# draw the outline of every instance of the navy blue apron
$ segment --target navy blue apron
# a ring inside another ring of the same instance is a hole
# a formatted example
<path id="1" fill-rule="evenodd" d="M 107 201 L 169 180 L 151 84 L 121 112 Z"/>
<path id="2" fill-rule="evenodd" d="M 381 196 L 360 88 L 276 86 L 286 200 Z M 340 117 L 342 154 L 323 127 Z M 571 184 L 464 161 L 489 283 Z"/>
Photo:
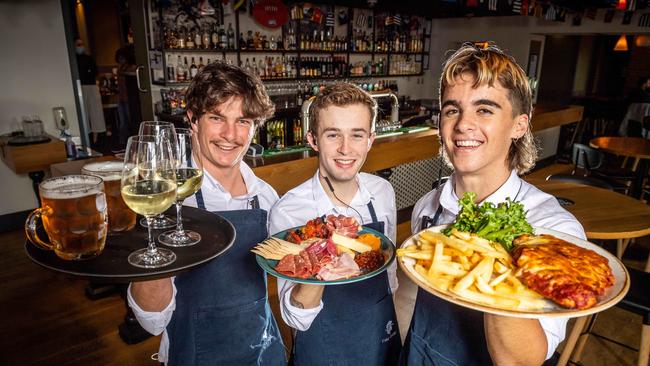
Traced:
<path id="1" fill-rule="evenodd" d="M 322 300 L 325 305 L 307 331 L 296 331 L 294 343 L 293 364 L 297 366 L 371 365 L 376 366 L 397 364 L 401 347 L 400 335 L 387 273 L 385 271 L 379 275 L 364 281 L 344 285 L 326 286 Z M 368 206 L 373 223 L 364 226 L 384 233 L 384 223 L 377 220 L 374 208 L 371 201 Z"/>
<path id="2" fill-rule="evenodd" d="M 484 329 L 483 313 L 461 307 L 440 299 L 423 290 L 419 287 L 413 316 L 400 359 L 400 365 L 470 366 L 477 365 L 491 365 L 492 363 L 487 347 Z M 440 205 L 433 218 L 423 217 L 421 230 L 436 224 L 442 212 L 442 207 Z"/>
<path id="3" fill-rule="evenodd" d="M 167 329 L 170 343 L 168 365 L 286 365 L 285 352 L 280 333 L 268 303 L 266 275 L 256 263 L 250 249 L 256 244 L 267 238 L 267 212 L 260 209 L 258 200 L 255 196 L 250 204 L 253 209 L 215 212 L 231 222 L 236 230 L 236 238 L 232 247 L 221 256 L 196 269 L 178 276 L 175 281 L 178 290 L 176 298 L 176 309 Z M 198 208 L 206 209 L 200 190 L 196 195 Z"/>

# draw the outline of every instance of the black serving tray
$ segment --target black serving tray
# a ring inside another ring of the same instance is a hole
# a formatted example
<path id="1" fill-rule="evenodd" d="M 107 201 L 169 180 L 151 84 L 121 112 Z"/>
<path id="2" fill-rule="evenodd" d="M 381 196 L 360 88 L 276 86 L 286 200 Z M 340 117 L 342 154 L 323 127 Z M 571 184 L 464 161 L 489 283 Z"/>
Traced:
<path id="1" fill-rule="evenodd" d="M 53 251 L 41 249 L 33 244 L 28 240 L 25 241 L 25 250 L 30 259 L 39 265 L 51 270 L 89 279 L 95 282 L 118 283 L 141 281 L 169 277 L 176 275 L 214 259 L 230 248 L 235 238 L 235 230 L 231 223 L 224 218 L 211 212 L 191 207 L 183 206 L 183 228 L 199 232 L 202 238 L 200 242 L 188 247 L 167 247 L 157 242 L 158 246 L 170 249 L 177 255 L 176 261 L 166 267 L 149 269 L 136 267 L 129 264 L 127 258 L 130 253 L 138 249 L 145 248 L 147 241 L 147 229 L 137 224 L 133 230 L 120 234 L 108 236 L 104 250 L 99 256 L 87 260 L 77 261 L 68 261 L 58 258 Z M 154 234 L 156 238 L 164 230 L 155 230 Z M 175 208 L 166 213 L 170 215 L 175 215 Z"/>

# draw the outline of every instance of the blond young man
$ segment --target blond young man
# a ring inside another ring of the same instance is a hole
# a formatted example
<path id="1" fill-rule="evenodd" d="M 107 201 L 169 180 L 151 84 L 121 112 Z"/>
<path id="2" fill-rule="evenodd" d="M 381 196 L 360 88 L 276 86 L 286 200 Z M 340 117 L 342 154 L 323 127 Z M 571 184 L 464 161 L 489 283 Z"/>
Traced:
<path id="1" fill-rule="evenodd" d="M 527 213 L 527 220 L 533 225 L 552 229 L 583 238 L 584 230 L 572 215 L 559 206 L 556 199 L 522 180 L 518 177 L 533 167 L 537 154 L 530 126 L 532 107 L 531 94 L 526 75 L 513 58 L 493 45 L 483 50 L 471 45 L 464 45 L 445 62 L 440 81 L 440 102 L 441 108 L 440 131 L 441 153 L 454 170 L 450 179 L 443 185 L 425 195 L 415 204 L 412 216 L 412 231 L 416 232 L 429 225 L 439 225 L 453 222 L 459 211 L 458 200 L 466 192 L 476 192 L 478 202 L 500 203 L 508 197 L 523 204 Z M 539 365 L 552 356 L 555 349 L 564 337 L 567 318 L 558 318 L 537 320 L 506 317 L 474 311 L 444 301 L 419 289 L 413 316 L 400 360 L 403 365 Z"/>

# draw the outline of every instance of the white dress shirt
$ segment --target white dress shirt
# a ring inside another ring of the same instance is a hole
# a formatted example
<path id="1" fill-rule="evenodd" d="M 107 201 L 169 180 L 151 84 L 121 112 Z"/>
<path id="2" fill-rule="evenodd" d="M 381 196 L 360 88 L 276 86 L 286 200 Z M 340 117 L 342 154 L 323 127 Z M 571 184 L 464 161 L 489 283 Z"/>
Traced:
<path id="1" fill-rule="evenodd" d="M 578 237 L 586 240 L 584 229 L 574 216 L 560 206 L 555 197 L 541 191 L 518 177 L 514 170 L 508 179 L 498 190 L 483 201 L 496 204 L 504 202 L 508 196 L 514 201 L 519 201 L 524 205 L 527 221 L 533 226 L 541 227 L 554 230 Z M 422 217 L 426 215 L 432 219 L 440 204 L 444 208 L 435 225 L 452 223 L 460 210 L 453 183 L 454 175 L 452 175 L 448 181 L 438 190 L 431 191 L 421 198 L 414 206 L 411 221 L 411 228 L 414 233 L 420 231 Z M 539 320 L 546 336 L 548 348 L 546 359 L 550 358 L 558 345 L 565 337 L 567 318 L 545 318 Z M 439 200 L 435 198 L 439 195 Z"/>
<path id="2" fill-rule="evenodd" d="M 242 162 L 239 168 L 248 191 L 247 195 L 233 197 L 225 190 L 223 186 L 206 171 L 204 173 L 201 190 L 207 211 L 225 211 L 251 209 L 251 199 L 257 195 L 259 202 L 259 208 L 268 211 L 278 199 L 276 191 L 267 183 L 257 177 L 248 165 Z M 177 290 L 172 276 L 173 294 L 172 299 L 168 306 L 160 312 L 149 312 L 144 310 L 136 303 L 131 294 L 130 285 L 127 294 L 127 300 L 141 326 L 149 333 L 157 335 L 163 332 L 158 355 L 158 361 L 166 363 L 168 358 L 169 341 L 166 328 L 172 317 L 176 304 L 175 298 Z M 184 205 L 197 207 L 196 197 L 194 195 L 184 200 Z"/>
<path id="3" fill-rule="evenodd" d="M 359 189 L 350 203 L 351 208 L 343 206 L 338 202 L 333 202 L 327 195 L 319 179 L 319 171 L 313 177 L 285 194 L 272 208 L 269 215 L 270 225 L 269 233 L 273 234 L 291 228 L 304 225 L 309 220 L 329 214 L 350 216 L 356 218 L 360 224 L 367 224 L 372 222 L 367 203 L 372 202 L 378 221 L 384 221 L 385 235 L 395 243 L 396 237 L 396 210 L 394 189 L 388 181 L 375 175 L 364 173 L 359 173 L 356 178 Z M 292 328 L 302 331 L 307 330 L 324 306 L 322 300 L 317 307 L 309 309 L 303 309 L 292 306 L 290 302 L 291 292 L 296 283 L 278 278 L 278 292 L 280 300 L 280 307 L 283 320 Z M 394 294 L 397 288 L 396 265 L 394 261 L 387 270 L 391 290 Z"/>

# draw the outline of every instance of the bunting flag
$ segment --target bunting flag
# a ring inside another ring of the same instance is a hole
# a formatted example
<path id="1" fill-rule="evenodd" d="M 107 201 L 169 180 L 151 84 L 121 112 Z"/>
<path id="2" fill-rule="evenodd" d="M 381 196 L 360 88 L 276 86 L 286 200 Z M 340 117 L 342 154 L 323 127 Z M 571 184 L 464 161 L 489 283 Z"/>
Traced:
<path id="1" fill-rule="evenodd" d="M 628 11 L 632 11 L 636 10 L 636 0 L 628 0 L 626 10 Z"/>
<path id="2" fill-rule="evenodd" d="M 611 23 L 615 14 L 615 9 L 609 9 L 605 12 L 604 21 L 606 23 Z"/>
<path id="3" fill-rule="evenodd" d="M 514 0 L 512 4 L 512 12 L 520 14 L 522 9 L 522 1 L 520 0 Z"/>
<path id="4" fill-rule="evenodd" d="M 639 19 L 638 26 L 641 27 L 650 27 L 650 13 L 645 13 L 647 14 L 643 14 Z"/>
<path id="5" fill-rule="evenodd" d="M 634 13 L 633 11 L 626 11 L 624 14 L 622 22 L 623 25 L 629 25 L 631 22 L 632 17 Z"/>
<path id="6" fill-rule="evenodd" d="M 551 4 L 547 10 L 545 17 L 546 20 L 555 20 L 556 14 L 556 8 L 552 5 Z"/>
<path id="7" fill-rule="evenodd" d="M 495 11 L 497 10 L 497 6 L 498 0 L 489 0 L 488 5 L 488 9 L 491 11 Z"/>
<path id="8" fill-rule="evenodd" d="M 334 13 L 330 12 L 328 12 L 325 19 L 325 26 L 330 27 L 334 27 L 335 25 L 335 18 Z"/>
<path id="9" fill-rule="evenodd" d="M 578 13 L 576 13 L 572 21 L 572 25 L 575 26 L 580 26 L 581 24 L 582 19 L 582 15 Z"/>
<path id="10" fill-rule="evenodd" d="M 522 0 L 521 11 L 520 13 L 523 15 L 528 15 L 528 9 L 529 7 L 528 0 Z"/>
<path id="11" fill-rule="evenodd" d="M 597 9 L 595 8 L 588 8 L 585 12 L 585 17 L 590 19 L 595 20 L 597 12 Z"/>

